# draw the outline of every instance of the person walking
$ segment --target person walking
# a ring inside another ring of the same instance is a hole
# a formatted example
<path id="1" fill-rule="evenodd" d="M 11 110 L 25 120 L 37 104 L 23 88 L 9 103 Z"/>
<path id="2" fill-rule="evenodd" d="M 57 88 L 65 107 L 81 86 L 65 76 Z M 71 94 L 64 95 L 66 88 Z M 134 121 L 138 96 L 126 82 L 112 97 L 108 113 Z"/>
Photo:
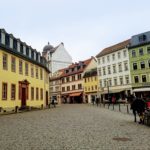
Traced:
<path id="1" fill-rule="evenodd" d="M 99 103 L 99 99 L 100 98 L 96 97 L 96 104 L 98 107 Z"/>

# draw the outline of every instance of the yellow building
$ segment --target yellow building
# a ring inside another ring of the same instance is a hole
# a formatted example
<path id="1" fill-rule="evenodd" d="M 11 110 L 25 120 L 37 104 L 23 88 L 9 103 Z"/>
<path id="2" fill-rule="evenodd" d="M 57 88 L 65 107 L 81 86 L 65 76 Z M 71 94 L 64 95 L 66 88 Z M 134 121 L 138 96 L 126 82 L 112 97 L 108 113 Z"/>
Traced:
<path id="1" fill-rule="evenodd" d="M 45 58 L 42 57 L 39 52 L 38 52 L 34 49 L 33 49 L 25 43 L 15 38 L 12 34 L 8 34 L 4 29 L 0 29 L 0 105 L 1 111 L 6 111 L 9 109 L 13 110 L 17 110 L 17 108 L 26 108 L 27 106 L 32 107 L 44 107 L 48 105 L 49 95 L 49 70 L 47 69 L 46 62 Z"/>
<path id="2" fill-rule="evenodd" d="M 91 103 L 92 101 L 92 99 L 97 99 L 95 98 L 100 96 L 98 96 L 99 90 L 98 92 L 99 87 L 98 83 L 97 68 L 92 68 L 94 69 L 87 70 L 84 74 L 83 79 L 84 77 L 84 92 L 85 100 L 87 103 Z"/>

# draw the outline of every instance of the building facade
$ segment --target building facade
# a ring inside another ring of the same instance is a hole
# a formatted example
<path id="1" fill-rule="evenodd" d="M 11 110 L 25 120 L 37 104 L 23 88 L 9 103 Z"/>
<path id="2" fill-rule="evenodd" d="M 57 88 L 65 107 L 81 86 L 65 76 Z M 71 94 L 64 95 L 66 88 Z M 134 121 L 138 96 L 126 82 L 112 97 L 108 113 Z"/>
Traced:
<path id="1" fill-rule="evenodd" d="M 51 101 L 53 99 L 57 102 L 55 103 L 61 104 L 61 76 L 63 72 L 63 69 L 59 70 L 52 74 L 54 75 L 50 77 L 50 97 Z"/>
<path id="2" fill-rule="evenodd" d="M 43 49 L 42 55 L 45 57 L 48 62 L 48 66 L 50 71 L 51 71 L 51 75 L 57 71 L 61 69 L 65 68 L 72 64 L 72 58 L 65 48 L 63 43 L 60 43 L 58 46 L 54 47 L 48 43 L 48 45 L 46 45 Z"/>
<path id="3" fill-rule="evenodd" d="M 4 29 L 0 29 L 0 84 L 0 106 L 1 110 L 5 111 L 8 109 L 24 108 L 28 106 L 31 107 L 44 107 L 48 105 L 49 93 L 49 71 L 46 65 L 46 61 L 45 58 L 40 55 L 41 54 L 25 43 L 16 38 L 11 34 L 8 34 Z"/>
<path id="4" fill-rule="evenodd" d="M 131 76 L 133 92 L 138 96 L 141 97 L 149 97 L 150 95 L 150 32 L 146 32 L 141 34 L 140 34 L 133 36 L 132 36 L 129 48 L 129 56 L 130 60 Z"/>
<path id="5" fill-rule="evenodd" d="M 68 67 L 64 69 L 64 72 L 61 77 L 61 98 L 63 103 L 85 103 L 83 92 L 83 77 L 84 71 L 86 68 L 94 58 L 92 56 L 90 59 L 83 61 L 81 61 L 78 63 L 73 64 Z"/>
<path id="6" fill-rule="evenodd" d="M 111 100 L 113 96 L 117 99 L 115 100 L 125 99 L 126 95 L 128 95 L 132 92 L 131 89 L 131 82 L 130 71 L 129 60 L 128 47 L 130 40 L 127 40 L 122 42 L 104 49 L 96 56 L 98 60 L 97 71 L 98 69 L 98 75 L 100 82 L 101 92 L 100 92 L 102 97 L 100 98 L 103 100 Z"/>

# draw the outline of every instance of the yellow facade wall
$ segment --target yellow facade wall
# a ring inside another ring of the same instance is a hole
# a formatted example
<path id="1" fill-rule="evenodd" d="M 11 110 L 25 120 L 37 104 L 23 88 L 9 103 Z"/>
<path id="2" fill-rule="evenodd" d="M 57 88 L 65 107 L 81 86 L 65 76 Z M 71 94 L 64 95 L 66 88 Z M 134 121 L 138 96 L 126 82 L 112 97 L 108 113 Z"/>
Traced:
<path id="1" fill-rule="evenodd" d="M 27 80 L 30 84 L 29 85 L 29 91 L 28 100 L 26 100 L 26 105 L 29 106 L 40 106 L 43 104 L 44 107 L 46 103 L 46 92 L 47 90 L 49 94 L 49 88 L 48 73 L 45 69 L 39 66 L 27 61 L 15 56 L 4 51 L 0 49 L 0 107 L 5 108 L 9 108 L 17 106 L 20 107 L 21 105 L 21 101 L 19 98 L 19 81 Z M 7 83 L 7 100 L 2 100 L 2 84 L 3 82 Z M 11 100 L 11 84 L 15 84 L 16 86 L 16 91 L 15 100 Z M 7 54 L 8 65 L 8 69 L 7 70 L 3 70 L 3 54 Z M 11 58 L 12 56 L 15 57 L 16 61 L 16 72 L 12 72 L 11 69 Z M 22 60 L 23 64 L 23 74 L 19 74 L 19 60 Z M 25 62 L 29 63 L 28 64 L 28 76 L 25 75 Z M 34 100 L 31 100 L 31 87 L 34 87 Z M 39 88 L 39 100 L 36 100 L 36 88 Z M 34 77 L 31 77 L 31 65 L 35 66 L 34 67 Z M 41 87 L 43 90 L 43 100 L 40 99 L 40 91 Z M 40 68 L 42 68 L 43 76 L 43 80 L 40 79 L 40 72 Z M 39 77 L 37 80 L 36 77 L 36 67 L 38 67 L 38 73 Z"/>

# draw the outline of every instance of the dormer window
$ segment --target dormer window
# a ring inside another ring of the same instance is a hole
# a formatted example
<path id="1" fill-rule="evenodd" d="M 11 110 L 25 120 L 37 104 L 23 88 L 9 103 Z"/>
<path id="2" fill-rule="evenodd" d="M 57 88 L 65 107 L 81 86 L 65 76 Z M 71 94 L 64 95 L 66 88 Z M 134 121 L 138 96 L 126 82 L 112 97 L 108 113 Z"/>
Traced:
<path id="1" fill-rule="evenodd" d="M 36 53 L 36 61 L 38 61 L 38 53 Z"/>
<path id="2" fill-rule="evenodd" d="M 5 45 L 9 47 L 10 46 L 10 42 L 9 35 L 7 33 L 5 36 Z"/>
<path id="3" fill-rule="evenodd" d="M 26 55 L 29 56 L 29 47 L 26 47 Z"/>
<path id="4" fill-rule="evenodd" d="M 34 51 L 32 49 L 31 54 L 31 58 L 34 59 Z"/>
<path id="5" fill-rule="evenodd" d="M 16 50 L 17 50 L 17 40 L 15 39 L 13 39 L 13 49 Z"/>
<path id="6" fill-rule="evenodd" d="M 21 44 L 20 47 L 20 51 L 23 55 L 23 44 Z"/>
<path id="7" fill-rule="evenodd" d="M 78 71 L 81 67 L 82 66 L 77 66 Z"/>
<path id="8" fill-rule="evenodd" d="M 70 72 L 68 71 L 70 70 L 66 70 L 66 73 Z"/>
<path id="9" fill-rule="evenodd" d="M 139 36 L 139 42 L 145 42 L 147 38 L 146 35 L 142 34 L 144 35 Z"/>
<path id="10" fill-rule="evenodd" d="M 74 70 L 74 68 L 72 68 L 72 73 Z"/>

